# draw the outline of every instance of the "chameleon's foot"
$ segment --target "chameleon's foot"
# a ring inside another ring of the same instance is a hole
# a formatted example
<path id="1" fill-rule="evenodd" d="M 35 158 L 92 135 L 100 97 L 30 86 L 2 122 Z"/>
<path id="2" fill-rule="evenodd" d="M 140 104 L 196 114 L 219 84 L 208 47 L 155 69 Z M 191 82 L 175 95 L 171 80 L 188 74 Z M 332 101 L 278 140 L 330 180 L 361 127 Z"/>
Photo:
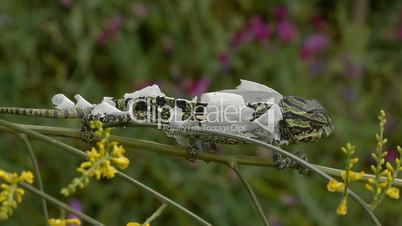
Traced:
<path id="1" fill-rule="evenodd" d="M 197 158 L 199 153 L 199 149 L 198 146 L 194 145 L 190 145 L 192 146 L 188 147 L 188 151 L 187 152 L 188 156 L 186 158 L 187 161 L 191 163 L 194 163 L 195 162 Z"/>
<path id="2" fill-rule="evenodd" d="M 85 117 L 82 119 L 81 130 L 81 140 L 86 143 L 89 144 L 94 143 L 94 137 L 93 135 L 94 131 L 95 130 L 90 127 L 90 122 L 93 120 L 92 117 Z"/>
<path id="3" fill-rule="evenodd" d="M 307 175 L 309 171 L 308 172 L 308 168 L 303 165 L 300 164 L 293 161 L 292 162 L 294 163 L 292 163 L 295 169 L 296 168 L 298 170 L 299 174 L 306 175 Z M 307 161 L 307 156 L 301 151 L 296 151 L 295 154 L 297 156 L 305 161 Z"/>
<path id="4" fill-rule="evenodd" d="M 273 161 L 276 168 L 280 170 L 291 167 L 293 162 L 292 161 L 290 158 L 285 158 L 280 154 L 276 152 L 273 152 Z"/>

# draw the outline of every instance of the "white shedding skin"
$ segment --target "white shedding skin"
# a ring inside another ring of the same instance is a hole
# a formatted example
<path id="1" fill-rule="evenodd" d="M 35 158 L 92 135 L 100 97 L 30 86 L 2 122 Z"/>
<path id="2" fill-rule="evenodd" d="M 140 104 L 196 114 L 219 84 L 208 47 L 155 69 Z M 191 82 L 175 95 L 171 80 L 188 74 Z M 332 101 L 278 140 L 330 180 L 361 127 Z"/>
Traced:
<path id="1" fill-rule="evenodd" d="M 69 99 L 63 94 L 57 94 L 53 96 L 51 101 L 55 106 L 56 109 L 62 110 L 74 108 L 74 102 Z"/>
<path id="2" fill-rule="evenodd" d="M 257 119 L 255 121 L 261 128 L 272 134 L 274 139 L 278 139 L 278 141 L 280 137 L 279 134 L 279 121 L 281 121 L 283 117 L 282 118 L 282 113 L 279 106 L 275 104 L 268 110 L 262 115 Z"/>
<path id="3" fill-rule="evenodd" d="M 114 115 L 123 114 L 125 113 L 121 111 L 115 107 L 104 101 L 103 101 L 99 104 L 95 105 L 95 106 L 91 113 L 95 115 L 100 115 L 107 114 Z"/>
<path id="4" fill-rule="evenodd" d="M 257 102 L 264 102 L 274 104 L 278 104 L 279 102 L 283 97 L 282 95 L 273 89 L 270 88 L 264 85 L 254 82 L 246 80 L 240 80 L 241 84 L 234 89 L 232 90 L 223 90 L 218 92 L 220 92 L 231 93 L 241 95 L 246 103 Z"/>
<path id="5" fill-rule="evenodd" d="M 74 97 L 77 102 L 75 106 L 75 108 L 84 109 L 93 107 L 93 104 L 91 104 L 80 95 L 78 94 L 77 93 Z"/>
<path id="6" fill-rule="evenodd" d="M 113 102 L 113 97 L 104 97 L 102 101 L 103 102 L 105 102 L 115 107 L 116 106 L 114 100 Z"/>
<path id="7" fill-rule="evenodd" d="M 134 99 L 138 98 L 139 97 L 148 97 L 165 96 L 165 94 L 161 92 L 161 91 L 158 85 L 155 84 L 151 86 L 148 86 L 140 90 L 136 91 L 132 93 L 128 93 L 124 94 L 124 98 L 127 99 L 131 98 Z"/>

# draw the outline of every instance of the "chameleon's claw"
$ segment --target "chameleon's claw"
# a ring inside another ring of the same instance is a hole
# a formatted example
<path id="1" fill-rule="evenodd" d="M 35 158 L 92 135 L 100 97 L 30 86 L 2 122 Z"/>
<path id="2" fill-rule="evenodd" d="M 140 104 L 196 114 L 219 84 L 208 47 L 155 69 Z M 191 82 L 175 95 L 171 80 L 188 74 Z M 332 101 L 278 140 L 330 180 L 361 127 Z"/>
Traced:
<path id="1" fill-rule="evenodd" d="M 306 175 L 307 175 L 309 171 L 308 168 L 303 165 L 300 164 L 293 161 L 292 162 L 294 163 L 292 163 L 295 168 L 298 169 L 299 174 Z M 307 161 L 307 155 L 303 154 L 305 153 L 301 151 L 296 151 L 295 154 L 297 156 L 302 159 L 302 160 Z"/>
<path id="2" fill-rule="evenodd" d="M 81 140 L 84 142 L 89 144 L 94 142 L 94 139 L 93 134 L 94 130 L 90 127 L 90 123 L 92 119 L 93 121 L 92 117 L 87 117 L 89 116 L 82 118 L 81 131 Z"/>
<path id="3" fill-rule="evenodd" d="M 280 154 L 276 152 L 273 152 L 273 160 L 274 164 L 277 169 L 282 170 L 288 168 L 292 166 L 292 160 L 286 157 L 287 158 L 282 158 L 284 157 Z"/>
<path id="4" fill-rule="evenodd" d="M 187 161 L 191 163 L 194 163 L 197 159 L 199 153 L 199 149 L 198 146 L 194 145 L 193 145 L 189 147 L 188 148 L 188 153 L 187 151 L 188 156 L 186 158 Z"/>

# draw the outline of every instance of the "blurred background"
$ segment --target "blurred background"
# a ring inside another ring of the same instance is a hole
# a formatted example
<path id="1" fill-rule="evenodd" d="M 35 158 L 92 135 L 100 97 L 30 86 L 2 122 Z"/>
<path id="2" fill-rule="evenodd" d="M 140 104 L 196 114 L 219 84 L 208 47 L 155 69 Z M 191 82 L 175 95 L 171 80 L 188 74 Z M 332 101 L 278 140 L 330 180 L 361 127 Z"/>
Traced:
<path id="1" fill-rule="evenodd" d="M 340 168 L 344 168 L 344 159 L 340 147 L 349 141 L 356 145 L 360 168 L 368 171 L 371 160 L 369 153 L 375 149 L 378 111 L 383 108 L 387 113 L 388 121 L 385 132 L 388 139 L 389 160 L 395 157 L 395 145 L 401 144 L 402 58 L 402 3 L 398 1 L 371 1 L 367 0 L 341 1 L 310 0 L 306 1 L 231 1 L 217 0 L 155 1 L 57 0 L 53 1 L 1 0 L 0 5 L 0 106 L 52 107 L 50 100 L 55 93 L 62 93 L 72 98 L 77 92 L 93 103 L 97 103 L 105 96 L 120 96 L 156 82 L 167 95 L 187 98 L 209 91 L 233 88 L 239 84 L 239 79 L 246 79 L 265 84 L 285 95 L 293 95 L 317 99 L 333 115 L 336 131 L 331 137 L 316 143 L 285 147 L 289 151 L 303 150 L 313 163 Z M 216 225 L 262 225 L 260 220 L 240 181 L 226 166 L 201 162 L 190 164 L 181 159 L 140 150 L 130 150 L 127 154 L 131 160 L 127 173 L 183 205 Z M 327 192 L 325 182 L 316 176 L 304 177 L 290 170 L 278 171 L 272 168 L 252 167 L 241 167 L 266 211 L 273 226 L 299 225 L 303 226 L 318 225 L 370 225 L 368 217 L 353 201 L 349 201 L 349 214 L 345 217 L 338 217 L 335 211 L 341 195 Z M 34 148 L 38 156 L 46 191 L 108 225 L 124 225 L 129 221 L 144 222 L 161 204 L 149 195 L 119 180 L 94 182 L 71 198 L 63 198 L 58 191 L 73 178 L 80 159 L 41 142 L 32 140 Z M 0 168 L 18 172 L 32 167 L 26 147 L 14 136 L 1 131 L 0 140 Z M 44 225 L 38 197 L 29 194 L 10 220 L 0 223 L 2 225 Z M 388 200 L 375 211 L 384 225 L 402 225 L 402 201 Z M 175 140 L 154 129 L 116 129 L 114 133 L 135 138 L 152 140 L 168 144 L 175 144 Z M 168 208 L 152 225 L 197 225 L 192 220 L 174 209 Z M 48 120 L 1 115 L 2 118 L 21 123 L 78 127 L 79 122 L 75 120 Z M 269 153 L 252 146 L 225 147 L 226 153 L 233 154 L 269 156 Z M 365 199 L 369 197 L 362 184 L 355 182 L 355 188 Z M 79 141 L 63 139 L 68 143 L 86 150 L 86 146 Z M 52 217 L 59 217 L 58 209 L 50 207 Z"/>

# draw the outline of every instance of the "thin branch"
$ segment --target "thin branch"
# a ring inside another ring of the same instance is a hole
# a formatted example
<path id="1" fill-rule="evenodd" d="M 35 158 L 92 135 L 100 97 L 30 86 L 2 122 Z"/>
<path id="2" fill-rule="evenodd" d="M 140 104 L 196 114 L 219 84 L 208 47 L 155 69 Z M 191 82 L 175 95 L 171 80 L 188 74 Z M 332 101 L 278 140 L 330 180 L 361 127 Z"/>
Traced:
<path id="1" fill-rule="evenodd" d="M 202 134 L 215 135 L 239 140 L 250 144 L 254 144 L 264 148 L 270 151 L 279 153 L 280 154 L 291 159 L 300 165 L 302 165 L 319 175 L 327 180 L 333 179 L 329 175 L 322 171 L 318 168 L 295 155 L 280 148 L 262 141 L 238 135 L 224 133 L 219 131 L 206 130 L 201 127 L 197 126 L 190 126 L 192 127 L 184 126 L 175 126 L 174 128 L 180 131 L 186 131 L 187 135 L 197 135 Z M 365 211 L 371 219 L 377 226 L 381 226 L 381 224 L 375 215 L 366 202 L 365 202 L 355 193 L 349 189 L 348 190 L 347 190 L 349 194 Z M 121 126 L 146 127 L 158 128 L 159 125 L 155 123 L 145 123 L 131 122 Z"/>
<path id="2" fill-rule="evenodd" d="M 133 148 L 156 152 L 162 154 L 183 157 L 187 157 L 187 152 L 185 148 L 177 146 L 168 145 L 146 140 L 136 139 L 112 135 L 110 139 L 117 141 L 127 147 L 131 147 Z M 248 165 L 270 167 L 275 167 L 272 159 L 250 156 L 227 155 L 223 154 L 218 155 L 204 152 L 199 154 L 197 159 L 209 162 L 229 163 L 232 161 L 236 161 L 238 165 Z M 31 125 L 15 124 L 40 133 L 46 135 L 74 138 L 80 138 L 80 130 L 76 129 L 59 127 L 41 126 Z M 313 164 L 313 165 L 329 175 L 337 177 L 341 177 L 342 170 L 334 168 Z M 374 178 L 374 175 L 370 174 L 365 174 L 359 181 L 367 182 L 369 178 Z M 402 179 L 396 178 L 394 185 L 402 188 Z M 9 131 L 7 128 L 0 126 L 0 129 Z M 386 181 L 386 177 L 381 177 L 380 181 Z"/>
<path id="3" fill-rule="evenodd" d="M 270 225 L 262 208 L 252 188 L 249 184 L 247 180 L 243 177 L 239 169 L 238 170 L 238 166 L 234 161 L 233 163 L 228 166 L 237 174 L 237 175 L 246 189 L 250 197 L 260 216 L 265 226 L 269 226 Z"/>
<path id="4" fill-rule="evenodd" d="M 51 203 L 59 207 L 68 212 L 73 214 L 87 222 L 93 225 L 98 226 L 103 226 L 105 225 L 87 215 L 70 207 L 70 206 L 64 203 L 45 193 L 26 183 L 19 183 L 20 186 L 33 193 L 45 199 Z"/>
<path id="5" fill-rule="evenodd" d="M 161 214 L 167 206 L 167 204 L 165 203 L 163 203 L 150 217 L 146 219 L 146 221 L 141 225 L 144 226 L 148 226 L 146 225 L 150 223 L 154 220 L 161 215 Z"/>
<path id="6" fill-rule="evenodd" d="M 36 156 L 34 152 L 31 144 L 29 141 L 28 137 L 24 134 L 19 134 L 19 136 L 25 143 L 28 149 L 29 154 L 32 162 L 36 179 L 37 185 L 40 191 L 44 192 L 44 189 L 42 181 L 38 163 Z M 46 200 L 42 196 L 41 200 L 42 210 L 47 224 L 49 217 Z"/>
<path id="7" fill-rule="evenodd" d="M 152 194 L 156 198 L 162 202 L 167 203 L 203 225 L 209 226 L 213 225 L 206 221 L 174 201 L 145 185 L 131 177 L 119 171 L 117 171 L 116 175 L 122 178 L 127 182 L 138 187 L 147 192 Z M 30 136 L 41 140 L 50 144 L 66 150 L 71 152 L 81 157 L 86 158 L 87 154 L 76 148 L 61 142 L 57 140 L 41 134 L 32 130 L 25 128 L 16 124 L 11 123 L 4 120 L 0 119 L 0 125 L 4 126 L 20 133 L 23 133 Z"/>

